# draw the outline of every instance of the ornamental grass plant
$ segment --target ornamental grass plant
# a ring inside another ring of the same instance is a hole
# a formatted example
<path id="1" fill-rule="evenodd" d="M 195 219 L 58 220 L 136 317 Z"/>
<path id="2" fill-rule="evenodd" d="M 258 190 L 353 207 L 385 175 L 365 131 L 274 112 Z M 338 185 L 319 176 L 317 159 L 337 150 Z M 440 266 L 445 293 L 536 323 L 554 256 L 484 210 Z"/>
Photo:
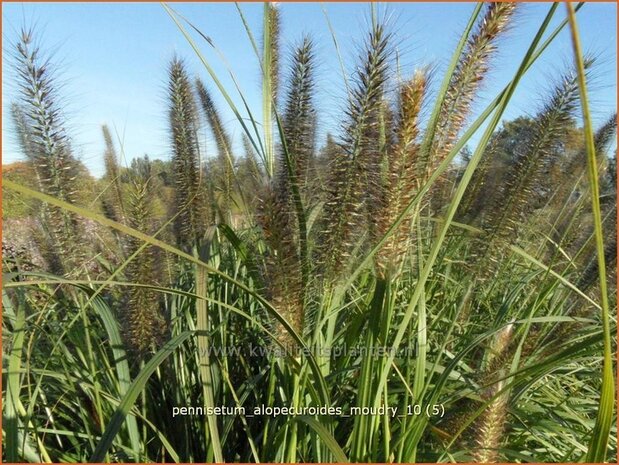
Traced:
<path id="1" fill-rule="evenodd" d="M 266 3 L 260 33 L 250 29 L 241 4 L 236 5 L 256 59 L 262 93 L 261 109 L 251 108 L 239 87 L 227 89 L 202 50 L 218 48 L 208 34 L 167 4 L 162 7 L 196 55 L 171 58 L 163 74 L 170 161 L 140 158 L 125 167 L 114 132 L 103 125 L 105 175 L 95 184 L 101 188 L 93 202 L 82 202 L 79 180 L 85 175 L 72 149 L 53 64 L 35 30 L 24 30 L 11 46 L 13 68 L 5 75 L 19 88 L 19 98 L 11 104 L 12 127 L 26 162 L 35 175 L 35 186 L 3 177 L 3 196 L 29 202 L 36 248 L 20 249 L 3 240 L 3 460 L 10 462 L 517 462 L 615 461 L 616 201 L 615 115 L 599 114 L 587 98 L 587 85 L 597 62 L 582 53 L 576 20 L 587 8 L 549 4 L 523 54 L 513 56 L 518 68 L 498 94 L 482 100 L 480 94 L 527 4 L 481 3 L 475 5 L 442 74 L 421 62 L 411 74 L 400 73 L 397 30 L 372 5 L 354 69 L 346 77 L 347 94 L 337 126 L 322 132 L 317 74 L 322 52 L 309 34 L 288 45 L 282 38 L 282 5 Z M 555 40 L 566 39 L 561 30 L 570 30 L 573 58 L 543 90 L 544 99 L 531 116 L 505 123 L 504 115 L 522 79 Z M 216 152 L 207 158 L 199 142 L 202 131 L 214 139 Z M 233 132 L 218 103 L 224 101 L 236 119 Z M 200 76 L 189 74 L 187 61 L 200 61 Z M 226 415 L 198 414 L 199 408 L 226 411 Z M 592 114 L 607 119 L 598 128 L 592 124 Z"/>

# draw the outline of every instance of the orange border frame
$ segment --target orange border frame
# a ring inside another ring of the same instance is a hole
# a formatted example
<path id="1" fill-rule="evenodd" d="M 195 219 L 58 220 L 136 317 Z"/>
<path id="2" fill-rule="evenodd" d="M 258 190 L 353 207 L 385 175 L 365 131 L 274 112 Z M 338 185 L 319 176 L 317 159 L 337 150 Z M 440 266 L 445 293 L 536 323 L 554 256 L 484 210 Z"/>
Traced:
<path id="1" fill-rule="evenodd" d="M 0 16 L 2 12 L 2 3 L 9 3 L 159 3 L 152 0 L 92 0 L 88 1 L 80 0 L 53 0 L 46 2 L 31 0 L 20 1 L 16 0 L 0 0 Z M 619 435 L 619 414 L 618 410 L 619 398 L 619 374 L 617 368 L 617 362 L 619 358 L 619 325 L 617 325 L 615 344 L 616 344 L 615 359 L 615 379 L 616 385 L 615 389 L 616 399 L 615 407 L 616 421 L 615 425 Z M 400 2 L 396 0 L 384 0 L 379 3 L 476 3 L 476 0 L 404 0 Z M 211 0 L 169 0 L 165 3 L 235 3 L 231 0 L 223 0 L 219 1 Z M 325 3 L 372 3 L 366 0 L 325 0 Z M 552 3 L 546 0 L 512 0 L 517 3 Z M 281 0 L 281 3 L 317 3 L 316 1 L 292 0 Z M 619 3 L 619 0 L 612 1 L 602 0 L 588 0 L 589 3 Z M 242 3 L 266 3 L 261 0 L 243 0 Z M 2 179 L 0 175 L 0 201 L 2 201 Z M 0 63 L 0 82 L 3 77 L 2 63 Z M 619 298 L 619 274 L 617 280 L 617 293 Z M 2 158 L 2 144 L 0 140 L 0 162 Z M 458 462 L 464 465 L 480 465 L 473 463 Z M 4 35 L 0 41 L 4 51 Z M 619 7 L 617 13 L 617 22 L 619 25 Z M 0 417 L 0 432 L 2 429 L 2 417 Z M 616 71 L 619 77 L 619 60 Z M 617 221 L 617 229 L 619 232 L 619 215 Z M 619 92 L 616 103 L 619 108 Z M 2 306 L 0 302 L 0 317 L 2 314 Z M 2 377 L 0 376 L 0 388 L 2 388 Z M 2 336 L 0 332 L 0 346 L 2 343 Z M 0 213 L 2 212 L 2 202 L 0 203 Z M 2 231 L 0 227 L 0 239 L 2 239 Z M 619 128 L 619 115 L 616 123 Z M 0 454 L 2 451 L 2 443 L 0 443 Z M 0 22 L 0 35 L 2 31 L 2 26 Z M 0 94 L 0 106 L 3 98 Z M 0 287 L 3 279 L 0 275 Z M 615 458 L 619 464 L 619 455 Z M 3 254 L 0 250 L 0 261 Z M 616 53 L 619 55 L 619 45 Z M 0 174 L 3 172 L 0 164 Z M 2 373 L 2 366 L 0 366 L 0 374 Z M 0 114 L 0 123 L 3 118 Z M 619 173 L 616 178 L 619 182 Z M 0 397 L 0 406 L 3 403 Z M 508 465 L 507 462 L 501 465 Z"/>

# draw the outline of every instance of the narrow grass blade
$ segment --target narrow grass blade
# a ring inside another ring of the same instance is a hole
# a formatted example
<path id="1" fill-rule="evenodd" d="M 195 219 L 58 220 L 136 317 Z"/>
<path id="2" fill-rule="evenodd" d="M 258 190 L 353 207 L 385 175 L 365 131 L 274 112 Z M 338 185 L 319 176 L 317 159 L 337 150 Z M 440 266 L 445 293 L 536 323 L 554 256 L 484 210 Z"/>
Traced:
<path id="1" fill-rule="evenodd" d="M 587 462 L 604 462 L 606 458 L 615 400 L 615 384 L 612 357 L 612 345 L 610 329 L 610 313 L 608 297 L 604 250 L 604 245 L 599 190 L 598 164 L 596 158 L 594 136 L 589 106 L 584 59 L 577 23 L 574 10 L 570 2 L 566 2 L 575 60 L 577 66 L 579 87 L 584 126 L 588 173 L 591 195 L 595 240 L 598 261 L 599 281 L 602 309 L 602 320 L 604 336 L 604 356 L 601 394 L 598 413 L 587 455 Z"/>
<path id="2" fill-rule="evenodd" d="M 472 13 L 467 25 L 452 56 L 449 66 L 444 76 L 433 110 L 428 123 L 428 127 L 422 145 L 422 152 L 426 153 L 430 148 L 435 135 L 435 131 L 441 108 L 451 80 L 472 29 L 483 6 L 483 2 L 478 2 Z"/>
<path id="3" fill-rule="evenodd" d="M 144 388 L 150 377 L 155 371 L 166 359 L 170 355 L 190 337 L 193 333 L 190 331 L 186 331 L 173 338 L 159 351 L 152 357 L 132 383 L 125 396 L 110 421 L 102 437 L 89 461 L 97 463 L 102 461 L 113 442 L 114 438 L 119 431 L 126 417 Z"/>
<path id="4" fill-rule="evenodd" d="M 196 54 L 206 69 L 229 106 L 257 153 L 264 155 L 265 150 L 259 145 L 260 141 L 259 137 L 254 138 L 246 125 L 245 121 L 231 97 L 213 69 L 202 53 L 193 39 L 183 26 L 177 17 L 177 14 L 168 6 L 164 2 L 163 7 L 173 20 Z M 258 136 L 258 130 L 255 123 L 256 119 L 252 115 L 243 93 L 239 91 L 240 96 L 248 113 L 249 119 L 252 122 L 255 134 Z M 238 84 L 232 73 L 230 73 L 233 80 L 238 91 Z M 189 23 L 191 27 L 197 31 L 198 30 Z"/>
<path id="5" fill-rule="evenodd" d="M 211 370 L 209 353 L 208 320 L 208 307 L 206 299 L 208 295 L 208 275 L 203 267 L 196 265 L 196 294 L 202 297 L 196 301 L 198 354 L 200 375 L 202 384 L 205 406 L 208 408 L 215 408 L 215 403 L 213 389 L 213 383 Z M 219 463 L 223 462 L 223 456 L 217 423 L 217 418 L 213 415 L 208 415 L 207 420 L 210 439 L 209 446 L 212 450 L 215 461 Z"/>
<path id="6" fill-rule="evenodd" d="M 18 418 L 18 408 L 21 386 L 22 354 L 25 336 L 25 327 L 26 311 L 24 302 L 18 302 L 15 311 L 15 318 L 12 333 L 14 339 L 9 356 L 8 369 L 6 375 L 6 404 L 4 405 L 3 424 L 3 432 L 6 436 L 6 445 L 5 454 L 8 462 L 19 462 L 19 456 L 18 451 L 19 447 Z"/>
<path id="7" fill-rule="evenodd" d="M 96 299 L 91 302 L 93 307 L 101 319 L 106 330 L 108 339 L 111 346 L 114 357 L 115 366 L 118 376 L 119 394 L 124 397 L 128 392 L 131 382 L 131 377 L 126 354 L 122 340 L 118 328 L 118 324 L 109 307 L 103 303 L 100 299 Z M 140 460 L 140 437 L 136 419 L 133 415 L 129 415 L 127 419 L 127 426 L 133 454 L 135 460 Z"/>
<path id="8" fill-rule="evenodd" d="M 325 445 L 326 445 L 333 455 L 337 463 L 350 463 L 346 455 L 339 445 L 336 440 L 322 424 L 312 417 L 301 416 L 296 418 L 297 421 L 303 422 L 310 426 L 318 435 Z"/>

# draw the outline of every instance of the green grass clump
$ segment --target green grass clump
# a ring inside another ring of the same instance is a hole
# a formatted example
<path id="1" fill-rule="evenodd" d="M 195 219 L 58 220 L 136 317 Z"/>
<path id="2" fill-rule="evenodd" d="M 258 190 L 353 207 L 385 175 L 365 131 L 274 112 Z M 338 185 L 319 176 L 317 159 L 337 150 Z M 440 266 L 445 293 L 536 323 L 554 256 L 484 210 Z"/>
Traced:
<path id="1" fill-rule="evenodd" d="M 174 57 L 167 68 L 166 103 L 170 159 L 137 158 L 123 167 L 109 128 L 103 126 L 105 176 L 93 184 L 100 192 L 91 197 L 68 144 L 54 82 L 28 33 L 16 45 L 14 79 L 23 91 L 12 109 L 13 129 L 24 154 L 23 170 L 37 174 L 35 185 L 21 182 L 20 171 L 3 177 L 3 193 L 10 194 L 11 220 L 22 219 L 46 232 L 30 241 L 45 251 L 52 243 L 55 260 L 31 260 L 23 243 L 3 243 L 4 460 L 8 461 L 119 462 L 544 462 L 611 461 L 616 453 L 612 335 L 615 331 L 616 199 L 616 160 L 608 156 L 616 133 L 615 114 L 594 131 L 584 82 L 596 66 L 582 55 L 574 31 L 575 70 L 544 91 L 544 103 L 535 116 L 500 122 L 522 79 L 571 21 L 575 32 L 575 17 L 557 21 L 558 4 L 551 4 L 505 87 L 485 107 L 478 96 L 503 45 L 509 51 L 509 29 L 518 29 L 517 5 L 509 3 L 477 3 L 435 92 L 429 65 L 421 63 L 408 73 L 401 70 L 396 30 L 372 7 L 368 31 L 350 79 L 339 125 L 322 134 L 320 55 L 311 36 L 303 36 L 289 49 L 281 34 L 284 6 L 265 4 L 259 44 L 240 5 L 236 5 L 255 55 L 262 82 L 262 114 L 255 113 L 241 92 L 242 109 L 211 66 L 194 34 L 219 53 L 218 44 L 167 5 L 163 6 L 203 63 L 207 75 L 192 79 L 185 60 Z M 202 158 L 201 126 L 216 149 L 214 156 Z M 236 119 L 232 128 L 217 104 L 220 93 Z M 79 236 L 86 224 L 101 241 L 93 244 Z M 200 409 L 225 408 L 225 416 Z"/>

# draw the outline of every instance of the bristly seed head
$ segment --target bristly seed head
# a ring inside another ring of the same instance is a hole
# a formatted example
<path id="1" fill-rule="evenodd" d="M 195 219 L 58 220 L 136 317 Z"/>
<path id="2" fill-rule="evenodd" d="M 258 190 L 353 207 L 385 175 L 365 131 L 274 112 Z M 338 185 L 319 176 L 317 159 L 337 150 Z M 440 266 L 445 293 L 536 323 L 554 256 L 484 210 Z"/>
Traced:
<path id="1" fill-rule="evenodd" d="M 420 116 L 427 85 L 427 71 L 417 71 L 411 80 L 401 85 L 400 92 L 395 141 L 388 151 L 387 160 L 387 175 L 383 182 L 381 199 L 376 199 L 375 203 L 381 207 L 375 214 L 376 220 L 375 235 L 372 239 L 374 243 L 382 239 L 389 229 L 403 213 L 412 200 L 419 187 L 418 171 L 419 155 L 419 146 L 417 139 L 420 132 Z M 398 226 L 375 256 L 377 271 L 380 277 L 394 276 L 405 257 L 409 247 L 411 238 L 411 216 L 410 212 Z"/>
<path id="2" fill-rule="evenodd" d="M 441 163 L 452 148 L 471 111 L 472 104 L 489 70 L 489 62 L 497 49 L 497 43 L 500 38 L 508 29 L 517 6 L 515 2 L 492 2 L 487 4 L 485 14 L 479 23 L 475 32 L 470 36 L 463 52 L 452 75 L 446 95 L 442 103 L 436 129 L 429 152 L 423 154 L 422 172 L 420 174 L 425 178 L 430 173 Z"/>
<path id="3" fill-rule="evenodd" d="M 363 62 L 357 73 L 357 83 L 351 94 L 343 140 L 339 147 L 333 154 L 334 158 L 329 160 L 331 175 L 327 189 L 323 220 L 323 232 L 319 240 L 318 261 L 321 267 L 321 275 L 327 282 L 331 282 L 344 272 L 347 264 L 342 262 L 341 257 L 351 253 L 361 235 L 363 206 L 377 198 L 377 180 L 380 176 L 383 153 L 380 149 L 380 130 L 381 114 L 384 107 L 385 86 L 388 80 L 389 60 L 391 55 L 390 36 L 385 30 L 384 24 L 375 23 L 370 33 L 365 52 L 362 56 Z M 370 227 L 373 221 L 370 217 Z"/>
<path id="4" fill-rule="evenodd" d="M 178 244 L 186 247 L 190 247 L 198 242 L 204 234 L 206 217 L 204 196 L 201 187 L 201 178 L 199 152 L 197 136 L 197 109 L 194 99 L 191 85 L 183 62 L 175 57 L 170 64 L 169 73 L 168 95 L 169 101 L 169 117 L 173 155 L 173 164 L 175 184 L 175 207 L 178 212 L 174 226 Z"/>

